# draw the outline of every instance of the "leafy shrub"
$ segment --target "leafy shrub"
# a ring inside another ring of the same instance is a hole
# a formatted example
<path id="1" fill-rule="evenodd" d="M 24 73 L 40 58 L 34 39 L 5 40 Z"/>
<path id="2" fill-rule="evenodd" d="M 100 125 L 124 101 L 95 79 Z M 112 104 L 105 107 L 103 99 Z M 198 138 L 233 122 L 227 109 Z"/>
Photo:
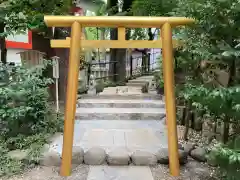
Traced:
<path id="1" fill-rule="evenodd" d="M 103 91 L 105 87 L 104 82 L 102 79 L 100 79 L 96 81 L 96 92 L 99 93 Z"/>
<path id="2" fill-rule="evenodd" d="M 218 165 L 220 167 L 221 175 L 222 175 L 224 179 L 231 180 L 238 180 L 240 176 L 240 138 L 233 140 L 233 146 L 229 144 L 228 145 L 224 145 L 220 144 L 216 145 L 211 151 L 208 157 L 215 161 L 214 163 Z"/>
<path id="3" fill-rule="evenodd" d="M 3 175 L 18 172 L 25 167 L 24 163 L 10 158 L 8 155 L 9 151 L 17 149 L 29 149 L 29 158 L 33 161 L 37 160 L 40 154 L 41 148 L 48 142 L 48 138 L 54 133 L 58 131 L 62 131 L 63 123 L 62 123 L 60 114 L 52 113 L 52 109 L 48 102 L 49 98 L 48 87 L 53 81 L 49 78 L 45 77 L 44 72 L 49 64 L 46 60 L 43 65 L 28 69 L 23 66 L 19 66 L 12 70 L 9 66 L 2 66 L 1 68 L 5 74 L 1 73 L 6 77 L 6 72 L 8 79 L 4 79 L 1 84 L 0 91 L 0 153 L 1 155 L 0 176 Z"/>
<path id="4" fill-rule="evenodd" d="M 19 134 L 29 135 L 45 131 L 45 128 L 48 127 L 47 119 L 46 118 L 49 112 L 48 99 L 48 85 L 53 82 L 51 79 L 42 77 L 44 67 L 40 66 L 35 68 L 30 69 L 26 69 L 23 67 L 17 67 L 15 72 L 10 81 L 7 85 L 0 88 L 0 115 L 1 131 L 0 135 L 4 138 L 13 137 Z"/>
<path id="5" fill-rule="evenodd" d="M 213 89 L 204 87 L 204 86 L 187 85 L 182 95 L 184 99 L 189 101 L 195 110 L 202 113 L 214 121 L 218 120 L 224 124 L 223 133 L 222 135 L 224 144 L 219 144 L 212 148 L 208 157 L 210 161 L 214 161 L 214 164 L 218 165 L 221 169 L 221 173 L 224 177 L 224 179 L 231 180 L 237 180 L 240 175 L 240 143 L 239 132 L 231 134 L 229 130 L 229 124 L 239 124 L 240 114 L 240 88 L 237 86 L 226 88 L 215 88 Z"/>

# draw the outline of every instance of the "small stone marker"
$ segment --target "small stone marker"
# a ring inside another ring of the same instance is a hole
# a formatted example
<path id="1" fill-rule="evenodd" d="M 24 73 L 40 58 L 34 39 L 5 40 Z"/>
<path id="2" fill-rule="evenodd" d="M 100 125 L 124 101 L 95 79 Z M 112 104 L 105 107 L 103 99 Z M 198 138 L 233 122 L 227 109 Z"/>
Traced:
<path id="1" fill-rule="evenodd" d="M 96 95 L 97 91 L 96 93 L 96 83 L 95 76 L 92 74 L 91 73 L 89 80 L 88 92 L 87 93 L 91 95 Z"/>

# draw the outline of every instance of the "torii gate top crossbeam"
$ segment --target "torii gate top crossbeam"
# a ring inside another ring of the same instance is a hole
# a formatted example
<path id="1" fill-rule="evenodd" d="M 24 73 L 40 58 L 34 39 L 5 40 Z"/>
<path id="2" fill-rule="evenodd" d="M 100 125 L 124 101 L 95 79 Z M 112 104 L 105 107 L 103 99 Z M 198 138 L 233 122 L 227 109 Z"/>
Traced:
<path id="1" fill-rule="evenodd" d="M 75 22 L 76 21 L 80 23 L 82 27 L 116 27 L 137 28 L 146 28 L 155 27 L 159 28 L 161 26 L 166 23 L 169 23 L 172 27 L 191 24 L 195 21 L 194 20 L 189 18 L 181 17 L 144 17 L 138 16 L 140 17 L 126 16 L 44 16 L 44 20 L 47 26 L 50 27 L 71 27 L 74 21 Z"/>

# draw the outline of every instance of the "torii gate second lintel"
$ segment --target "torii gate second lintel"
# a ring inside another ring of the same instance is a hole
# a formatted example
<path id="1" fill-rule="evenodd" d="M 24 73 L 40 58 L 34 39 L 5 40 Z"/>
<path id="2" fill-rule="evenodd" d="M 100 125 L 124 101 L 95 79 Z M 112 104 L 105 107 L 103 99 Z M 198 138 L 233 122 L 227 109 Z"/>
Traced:
<path id="1" fill-rule="evenodd" d="M 64 131 L 63 146 L 61 170 L 60 174 L 63 176 L 69 176 L 71 173 L 72 149 L 73 143 L 73 136 L 75 116 L 77 95 L 79 67 L 79 57 L 83 48 L 152 48 L 162 48 L 163 62 L 164 86 L 164 90 L 166 102 L 166 112 L 168 135 L 169 163 L 171 176 L 179 176 L 179 163 L 177 135 L 176 113 L 174 83 L 173 60 L 173 48 L 179 45 L 179 42 L 172 40 L 172 28 L 181 25 L 185 25 L 193 23 L 193 19 L 182 17 L 154 17 L 114 16 L 45 16 L 44 20 L 47 26 L 52 27 L 71 27 L 71 39 L 67 38 L 66 40 L 51 40 L 52 47 L 61 48 L 70 48 L 68 77 L 67 90 L 67 96 L 65 110 Z M 118 40 L 84 40 L 81 38 L 82 34 L 82 27 L 113 27 L 118 28 Z M 125 39 L 125 28 L 161 28 L 161 40 L 147 41 L 148 40 L 138 41 L 133 40 L 131 41 Z"/>

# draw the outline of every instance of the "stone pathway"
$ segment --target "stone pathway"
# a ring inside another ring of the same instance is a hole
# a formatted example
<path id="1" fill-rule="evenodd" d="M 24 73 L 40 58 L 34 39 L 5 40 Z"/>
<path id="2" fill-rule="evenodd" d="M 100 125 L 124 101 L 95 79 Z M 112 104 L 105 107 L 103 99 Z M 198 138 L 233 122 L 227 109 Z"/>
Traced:
<path id="1" fill-rule="evenodd" d="M 165 126 L 163 120 L 165 116 L 165 103 L 159 99 L 154 98 L 155 95 L 134 93 L 139 87 L 130 86 L 132 91 L 128 91 L 128 94 L 120 95 L 115 90 L 109 91 L 110 90 L 104 91 L 102 95 L 94 96 L 88 96 L 84 97 L 78 101 L 78 107 L 76 111 L 76 117 L 74 135 L 74 146 L 78 146 L 82 148 L 86 151 L 93 147 L 102 147 L 107 153 L 112 150 L 117 148 L 126 149 L 130 154 L 137 150 L 146 150 L 155 153 L 161 148 L 167 148 L 167 139 Z M 61 154 L 62 146 L 63 136 L 59 136 L 52 144 L 52 149 Z M 141 82 L 142 84 L 149 83 L 153 77 L 151 75 L 134 80 L 138 83 Z M 128 87 L 124 85 L 123 89 Z"/>
<path id="2" fill-rule="evenodd" d="M 131 80 L 128 84 L 128 86 L 123 86 L 106 88 L 100 95 L 94 96 L 85 96 L 78 101 L 78 107 L 76 111 L 76 118 L 74 136 L 74 145 L 83 148 L 84 152 L 94 147 L 101 147 L 108 153 L 115 149 L 126 149 L 129 155 L 138 150 L 146 151 L 156 154 L 157 151 L 162 148 L 167 148 L 167 139 L 165 127 L 163 120 L 165 116 L 165 103 L 159 99 L 161 98 L 155 99 L 157 95 L 145 94 L 141 93 L 141 86 L 151 83 L 152 76 L 147 77 L 141 77 L 135 80 Z M 123 166 L 119 167 L 105 166 L 91 166 L 88 175 L 88 180 L 140 180 L 153 180 L 152 174 L 150 168 L 147 166 L 140 167 L 134 166 Z M 62 146 L 63 136 L 58 136 L 51 146 L 51 149 L 59 153 L 62 151 Z"/>
<path id="3" fill-rule="evenodd" d="M 92 147 L 99 147 L 103 148 L 108 152 L 113 149 L 119 148 L 123 148 L 127 149 L 129 153 L 133 152 L 136 150 L 147 150 L 154 153 L 160 148 L 167 147 L 167 138 L 164 126 L 163 121 L 149 120 L 140 120 L 138 121 L 126 120 L 81 120 L 75 122 L 74 142 L 74 146 L 80 146 L 86 151 Z M 62 149 L 62 140 L 63 136 L 57 137 L 51 147 L 59 153 L 61 153 Z"/>

